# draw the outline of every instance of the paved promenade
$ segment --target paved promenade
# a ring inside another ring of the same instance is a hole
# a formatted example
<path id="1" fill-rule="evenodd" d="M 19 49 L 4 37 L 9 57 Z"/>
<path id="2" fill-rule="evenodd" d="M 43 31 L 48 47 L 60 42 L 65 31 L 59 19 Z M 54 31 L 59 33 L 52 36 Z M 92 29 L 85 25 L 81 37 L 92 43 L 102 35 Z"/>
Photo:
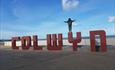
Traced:
<path id="1" fill-rule="evenodd" d="M 16 51 L 9 49 L 0 49 L 0 70 L 115 70 L 115 49 L 109 49 L 108 52 L 104 53 L 99 53 L 101 52 L 94 53 L 90 52 L 90 50 L 86 48 L 80 48 L 79 51 L 75 52 L 71 51 L 72 50 L 67 50 L 67 49 L 63 51 L 51 51 L 53 52 L 49 51 L 35 51 L 31 50 L 25 51 L 20 50 Z"/>

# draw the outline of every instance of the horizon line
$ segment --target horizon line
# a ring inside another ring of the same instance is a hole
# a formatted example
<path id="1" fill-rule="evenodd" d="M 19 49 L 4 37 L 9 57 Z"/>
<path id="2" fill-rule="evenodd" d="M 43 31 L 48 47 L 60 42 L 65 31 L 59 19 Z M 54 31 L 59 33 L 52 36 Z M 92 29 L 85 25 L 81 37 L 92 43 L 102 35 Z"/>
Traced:
<path id="1" fill-rule="evenodd" d="M 9 41 L 11 41 L 11 39 L 0 39 L 0 42 Z M 115 35 L 108 35 L 105 37 L 110 38 L 115 38 Z M 87 36 L 83 36 L 85 37 L 82 37 L 82 39 L 89 39 L 91 37 Z M 67 37 L 63 37 L 65 38 L 61 38 L 64 40 L 69 39 Z M 42 38 L 44 39 L 37 39 L 40 40 L 48 40 L 46 39 Z M 96 38 L 99 38 L 99 36 L 96 36 Z M 74 36 L 74 38 L 75 38 L 75 37 Z M 19 41 L 19 40 L 18 39 L 18 41 Z"/>

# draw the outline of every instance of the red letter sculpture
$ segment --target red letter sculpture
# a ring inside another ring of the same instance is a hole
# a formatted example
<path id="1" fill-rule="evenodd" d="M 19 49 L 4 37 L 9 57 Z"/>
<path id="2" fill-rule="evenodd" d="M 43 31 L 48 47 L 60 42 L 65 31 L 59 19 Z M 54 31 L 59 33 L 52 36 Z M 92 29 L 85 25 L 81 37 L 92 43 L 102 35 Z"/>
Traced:
<path id="1" fill-rule="evenodd" d="M 48 34 L 47 37 L 47 49 L 50 50 L 62 50 L 63 43 L 62 40 L 62 34 L 58 34 L 58 39 L 56 34 L 52 34 L 52 40 L 51 38 L 51 34 Z M 58 46 L 57 43 L 57 39 L 58 41 Z"/>
<path id="2" fill-rule="evenodd" d="M 73 45 L 73 51 L 77 51 L 77 43 L 80 43 L 81 41 L 81 32 L 77 32 L 76 35 L 77 36 L 76 39 L 73 39 L 73 37 L 72 32 L 68 32 L 68 39 L 69 43 L 72 43 Z"/>
<path id="3" fill-rule="evenodd" d="M 103 30 L 100 30 L 96 31 L 90 31 L 90 41 L 91 47 L 91 51 L 94 52 L 96 51 L 96 49 L 95 45 L 96 47 L 95 42 L 95 35 L 100 35 L 100 40 L 101 44 L 100 42 L 101 46 L 100 49 L 102 52 L 106 52 L 107 51 L 106 44 L 106 32 Z"/>
<path id="4" fill-rule="evenodd" d="M 43 47 L 39 46 L 38 45 L 37 35 L 34 35 L 33 38 L 33 44 L 34 50 L 42 50 L 42 48 Z"/>
<path id="5" fill-rule="evenodd" d="M 18 49 L 20 48 L 16 46 L 16 40 L 19 40 L 21 38 L 19 37 L 12 37 L 12 49 Z"/>
<path id="6" fill-rule="evenodd" d="M 22 46 L 23 51 L 24 50 L 28 50 L 30 48 L 31 44 L 31 37 L 29 36 L 23 36 L 21 40 Z"/>

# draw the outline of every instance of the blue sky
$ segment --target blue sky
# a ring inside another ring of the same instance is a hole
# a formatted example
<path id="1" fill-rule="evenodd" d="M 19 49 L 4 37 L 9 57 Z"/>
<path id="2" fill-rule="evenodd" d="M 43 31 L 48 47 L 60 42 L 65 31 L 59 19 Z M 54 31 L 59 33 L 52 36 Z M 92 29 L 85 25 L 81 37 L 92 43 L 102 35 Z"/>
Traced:
<path id="1" fill-rule="evenodd" d="M 105 30 L 108 36 L 109 35 L 115 35 L 115 0 L 0 0 L 0 39 L 11 39 L 11 37 L 16 36 L 24 36 L 28 35 L 30 36 L 34 35 L 38 35 L 39 38 L 46 38 L 46 34 L 61 33 L 62 33 L 64 37 L 67 37 L 68 29 L 67 24 L 63 22 L 69 18 L 69 17 L 76 20 L 77 21 L 73 23 L 73 33 L 77 32 L 81 32 L 82 36 L 89 36 L 89 31 L 98 30 Z"/>

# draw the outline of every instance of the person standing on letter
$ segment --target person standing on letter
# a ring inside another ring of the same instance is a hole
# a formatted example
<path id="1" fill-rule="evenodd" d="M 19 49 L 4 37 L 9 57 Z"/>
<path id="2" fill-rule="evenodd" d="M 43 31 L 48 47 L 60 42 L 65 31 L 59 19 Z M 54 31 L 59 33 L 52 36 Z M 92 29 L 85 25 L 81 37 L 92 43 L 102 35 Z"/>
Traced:
<path id="1" fill-rule="evenodd" d="M 71 20 L 71 18 L 68 18 L 68 20 L 63 22 L 68 23 L 68 26 L 69 32 L 72 32 L 72 22 L 76 21 L 75 20 Z"/>

